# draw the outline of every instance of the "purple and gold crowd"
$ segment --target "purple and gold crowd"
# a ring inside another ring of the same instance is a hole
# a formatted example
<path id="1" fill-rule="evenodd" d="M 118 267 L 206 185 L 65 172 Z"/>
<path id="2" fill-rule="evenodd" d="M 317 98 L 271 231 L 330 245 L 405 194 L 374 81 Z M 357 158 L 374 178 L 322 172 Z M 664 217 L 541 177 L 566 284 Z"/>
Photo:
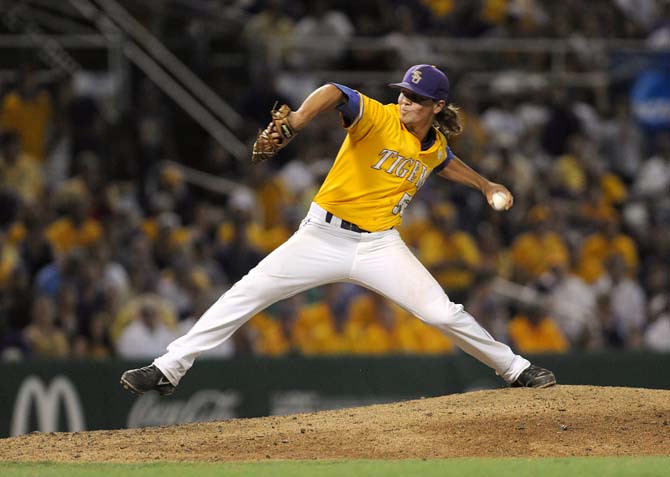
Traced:
<path id="1" fill-rule="evenodd" d="M 45 65 L 30 60 L 17 68 L 15 76 L 0 87 L 0 359 L 101 359 L 111 357 L 146 359 L 162 354 L 167 344 L 188 330 L 213 301 L 295 231 L 345 135 L 335 114 L 318 119 L 274 161 L 253 166 L 236 160 L 189 120 L 153 84 L 134 71 L 130 106 L 116 109 L 70 79 L 41 83 Z M 449 141 L 454 153 L 490 179 L 507 185 L 515 197 L 514 207 L 505 213 L 492 210 L 478 192 L 432 177 L 406 210 L 401 235 L 454 301 L 458 301 L 497 338 L 524 354 L 606 350 L 670 350 L 670 130 L 646 131 L 636 123 L 626 91 L 607 91 L 606 107 L 590 93 L 553 83 L 530 90 L 515 84 L 519 77 L 503 78 L 484 93 L 455 74 L 453 101 L 460 106 L 465 132 Z M 390 69 L 377 57 L 361 57 L 334 48 L 322 54 L 318 64 L 287 49 L 279 65 L 260 64 L 248 49 L 268 47 L 268 38 L 279 35 L 296 40 L 329 29 L 329 36 L 384 36 L 397 54 L 392 61 L 403 61 L 408 35 L 435 31 L 451 37 L 475 37 L 634 38 L 670 44 L 668 2 L 630 2 L 626 0 L 593 2 L 490 1 L 470 2 L 424 0 L 420 2 L 366 2 L 337 11 L 323 10 L 322 2 L 241 2 L 226 7 L 227 20 L 238 27 L 236 52 L 248 60 L 233 75 L 207 65 L 216 43 L 209 43 L 204 55 L 190 55 L 191 65 L 245 118 L 237 136 L 249 144 L 276 98 L 299 106 L 293 98 L 300 86 L 270 80 L 260 85 L 261 74 L 290 68 L 295 79 L 307 66 Z M 231 340 L 208 353 L 212 356 L 443 354 L 456 352 L 448 338 L 387 300 L 354 285 L 333 283 L 278 303 L 252 318 Z M 192 184 L 180 168 L 165 158 L 247 186 L 223 193 Z M 394 101 L 393 92 L 349 84 L 382 101 Z M 591 15 L 578 15 L 581 8 L 609 12 L 594 23 Z M 549 23 L 558 2 L 567 14 Z M 198 28 L 181 32 L 197 45 Z M 429 48 L 415 39 L 412 48 Z"/>

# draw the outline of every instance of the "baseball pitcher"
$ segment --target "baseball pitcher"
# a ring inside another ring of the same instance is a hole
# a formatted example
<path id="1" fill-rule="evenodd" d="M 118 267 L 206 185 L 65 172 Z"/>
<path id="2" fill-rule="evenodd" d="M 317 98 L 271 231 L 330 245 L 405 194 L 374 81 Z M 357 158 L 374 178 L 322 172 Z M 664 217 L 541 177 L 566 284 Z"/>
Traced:
<path id="1" fill-rule="evenodd" d="M 480 190 L 492 207 L 508 209 L 514 200 L 508 189 L 484 178 L 454 155 L 446 139 L 461 130 L 456 108 L 448 104 L 449 84 L 447 76 L 433 65 L 413 65 L 405 74 L 402 82 L 389 85 L 400 90 L 397 103 L 385 105 L 357 91 L 335 83 L 326 84 L 310 94 L 295 112 L 285 105 L 271 112 L 271 122 L 257 137 L 252 156 L 254 162 L 270 159 L 298 135 L 318 114 L 337 109 L 347 132 L 333 165 L 298 230 L 290 239 L 271 253 L 209 308 L 188 333 L 170 344 L 166 353 L 148 366 L 127 371 L 121 377 L 122 386 L 136 394 L 156 389 L 160 394 L 171 394 L 199 354 L 222 343 L 250 318 L 273 303 L 314 287 L 334 282 L 349 282 L 363 286 L 392 300 L 420 319 L 444 332 L 457 346 L 487 365 L 513 386 L 548 387 L 557 383 L 553 373 L 532 364 L 495 339 L 459 304 L 452 302 L 438 283 L 410 251 L 396 230 L 405 209 L 431 173 Z"/>

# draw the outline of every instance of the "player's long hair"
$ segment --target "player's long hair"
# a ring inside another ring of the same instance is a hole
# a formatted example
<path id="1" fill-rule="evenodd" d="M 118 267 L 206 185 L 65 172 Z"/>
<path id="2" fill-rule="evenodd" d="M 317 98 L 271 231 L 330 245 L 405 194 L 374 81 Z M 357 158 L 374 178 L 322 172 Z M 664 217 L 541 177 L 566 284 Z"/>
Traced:
<path id="1" fill-rule="evenodd" d="M 459 108 L 453 104 L 449 104 L 435 116 L 434 126 L 442 132 L 446 137 L 457 135 L 461 133 L 463 129 L 460 119 Z"/>

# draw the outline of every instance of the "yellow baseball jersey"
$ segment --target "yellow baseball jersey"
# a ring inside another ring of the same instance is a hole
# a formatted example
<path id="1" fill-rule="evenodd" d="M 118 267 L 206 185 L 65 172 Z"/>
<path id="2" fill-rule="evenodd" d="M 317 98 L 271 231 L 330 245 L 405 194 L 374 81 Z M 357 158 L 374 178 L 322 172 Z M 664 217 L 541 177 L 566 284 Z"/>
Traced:
<path id="1" fill-rule="evenodd" d="M 349 107 L 358 105 L 358 113 L 347 122 L 347 117 L 343 112 L 343 119 L 348 132 L 331 169 L 313 201 L 336 216 L 353 223 L 365 230 L 373 232 L 387 230 L 401 223 L 403 211 L 434 169 L 442 169 L 452 157 L 445 136 L 436 129 L 433 144 L 423 150 L 421 141 L 404 126 L 400 119 L 399 104 L 383 104 L 360 93 L 340 85 L 335 85 L 348 97 Z"/>

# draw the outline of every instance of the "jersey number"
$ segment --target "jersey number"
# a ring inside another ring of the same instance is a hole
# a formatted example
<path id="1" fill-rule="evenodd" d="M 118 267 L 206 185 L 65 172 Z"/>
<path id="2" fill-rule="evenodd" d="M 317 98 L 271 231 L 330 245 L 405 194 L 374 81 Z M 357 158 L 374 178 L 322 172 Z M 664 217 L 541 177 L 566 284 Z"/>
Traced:
<path id="1" fill-rule="evenodd" d="M 402 216 L 405 208 L 408 206 L 413 197 L 409 194 L 408 193 L 404 193 L 404 195 L 394 207 L 392 211 L 393 216 L 394 215 L 398 215 Z"/>

